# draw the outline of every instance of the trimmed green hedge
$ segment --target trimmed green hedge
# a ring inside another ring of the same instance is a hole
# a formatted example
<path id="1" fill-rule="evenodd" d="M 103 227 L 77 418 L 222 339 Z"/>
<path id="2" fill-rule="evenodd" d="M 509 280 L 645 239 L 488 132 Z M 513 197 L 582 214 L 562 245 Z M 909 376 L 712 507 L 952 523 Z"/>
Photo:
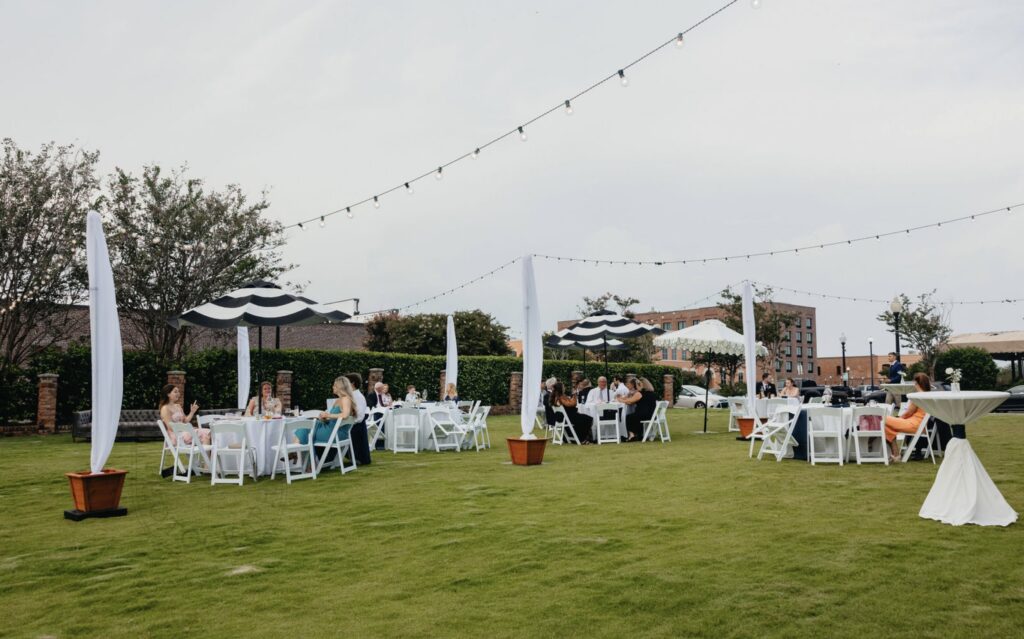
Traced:
<path id="1" fill-rule="evenodd" d="M 949 381 L 949 375 L 945 372 L 947 368 L 961 369 L 962 373 L 961 386 L 962 390 L 990 390 L 995 388 L 998 374 L 998 368 L 990 353 L 976 347 L 950 348 L 942 352 L 937 357 L 935 363 L 936 378 L 942 380 Z"/>
<path id="2" fill-rule="evenodd" d="M 357 372 L 367 379 L 370 368 L 384 368 L 384 381 L 390 385 L 392 397 L 404 397 L 408 383 L 427 390 L 431 399 L 438 396 L 440 372 L 446 367 L 444 356 L 414 355 L 357 351 L 271 350 L 252 355 L 253 385 L 260 379 L 274 380 L 277 370 L 293 371 L 292 403 L 304 407 L 320 407 L 329 395 L 334 378 L 344 373 Z M 90 353 L 87 347 L 75 346 L 65 351 L 53 350 L 40 355 L 27 367 L 10 375 L 0 390 L 0 422 L 35 419 L 37 374 L 50 372 L 59 374 L 58 421 L 63 424 L 70 423 L 74 411 L 87 409 L 90 402 Z M 186 407 L 193 399 L 205 408 L 233 407 L 236 402 L 236 351 L 213 349 L 190 354 L 173 366 L 186 372 Z M 522 359 L 500 356 L 468 356 L 459 358 L 459 395 L 493 405 L 508 404 L 510 374 L 522 370 Z M 155 407 L 169 367 L 161 364 L 150 353 L 124 352 L 125 377 L 123 407 L 127 409 Z M 699 375 L 672 367 L 648 364 L 612 363 L 608 367 L 611 375 L 635 374 L 649 379 L 660 394 L 662 375 L 673 374 L 677 390 L 681 384 L 700 384 Z M 545 360 L 543 376 L 569 380 L 572 370 L 583 370 L 583 361 Z M 595 384 L 597 376 L 604 374 L 604 364 L 587 362 L 586 374 Z"/>

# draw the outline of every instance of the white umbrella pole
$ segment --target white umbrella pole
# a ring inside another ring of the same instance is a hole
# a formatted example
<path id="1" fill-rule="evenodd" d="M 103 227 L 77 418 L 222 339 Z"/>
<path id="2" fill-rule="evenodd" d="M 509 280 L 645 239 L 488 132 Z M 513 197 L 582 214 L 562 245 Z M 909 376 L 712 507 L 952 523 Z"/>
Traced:
<path id="1" fill-rule="evenodd" d="M 523 383 L 520 411 L 522 439 L 536 439 L 532 433 L 536 411 L 540 396 L 539 387 L 543 363 L 543 346 L 541 338 L 540 316 L 531 254 L 523 257 L 522 279 L 524 328 L 523 326 Z"/>
<path id="2" fill-rule="evenodd" d="M 743 286 L 742 295 L 742 314 L 745 354 L 747 413 L 748 417 L 756 417 L 756 327 L 753 300 L 753 292 L 751 284 L 748 280 Z"/>

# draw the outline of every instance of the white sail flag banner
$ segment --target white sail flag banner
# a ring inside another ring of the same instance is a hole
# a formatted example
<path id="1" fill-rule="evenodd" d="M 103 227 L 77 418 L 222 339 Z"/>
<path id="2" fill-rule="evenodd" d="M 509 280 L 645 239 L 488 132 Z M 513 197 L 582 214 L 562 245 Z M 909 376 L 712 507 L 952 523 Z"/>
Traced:
<path id="1" fill-rule="evenodd" d="M 446 385 L 451 384 L 458 385 L 458 354 L 453 315 L 449 314 L 447 317 L 447 338 L 446 361 Z"/>
<path id="2" fill-rule="evenodd" d="M 528 255 L 523 258 L 522 278 L 523 300 L 523 366 L 521 417 L 522 439 L 536 439 L 532 433 L 538 404 L 540 400 L 540 389 L 543 361 L 543 351 L 542 334 L 533 265 L 532 256 Z"/>
<path id="3" fill-rule="evenodd" d="M 237 375 L 238 379 L 237 394 L 237 406 L 239 410 L 245 410 L 249 398 L 251 374 L 250 361 L 250 345 L 248 331 L 247 327 L 241 326 L 237 328 Z"/>
<path id="4" fill-rule="evenodd" d="M 755 319 L 752 284 L 747 280 L 743 285 L 742 294 L 742 317 L 745 352 L 745 371 L 747 406 L 747 414 L 751 417 L 756 417 L 756 366 L 757 348 L 755 330 Z"/>
<path id="5" fill-rule="evenodd" d="M 90 315 L 91 353 L 91 402 L 92 420 L 90 473 L 97 474 L 102 473 L 116 438 L 123 395 L 123 355 L 113 276 L 100 215 L 92 210 L 87 217 L 86 243 Z"/>

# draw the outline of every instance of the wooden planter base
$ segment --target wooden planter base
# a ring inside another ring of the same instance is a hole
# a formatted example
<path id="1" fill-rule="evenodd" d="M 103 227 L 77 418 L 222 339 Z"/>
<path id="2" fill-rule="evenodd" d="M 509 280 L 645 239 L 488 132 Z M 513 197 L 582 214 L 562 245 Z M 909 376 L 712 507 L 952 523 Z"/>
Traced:
<path id="1" fill-rule="evenodd" d="M 744 439 L 748 439 L 752 434 L 754 427 L 754 418 L 737 418 L 737 422 L 740 432 L 740 436 Z"/>
<path id="2" fill-rule="evenodd" d="M 508 438 L 506 439 L 513 465 L 538 465 L 542 463 L 544 453 L 548 439 L 532 439 Z"/>
<path id="3" fill-rule="evenodd" d="M 75 521 L 90 518 L 103 518 L 127 515 L 127 509 L 120 507 L 119 503 L 127 471 L 123 470 L 106 469 L 101 473 L 94 475 L 88 472 L 67 473 L 75 506 L 73 510 L 64 511 L 64 518 Z"/>

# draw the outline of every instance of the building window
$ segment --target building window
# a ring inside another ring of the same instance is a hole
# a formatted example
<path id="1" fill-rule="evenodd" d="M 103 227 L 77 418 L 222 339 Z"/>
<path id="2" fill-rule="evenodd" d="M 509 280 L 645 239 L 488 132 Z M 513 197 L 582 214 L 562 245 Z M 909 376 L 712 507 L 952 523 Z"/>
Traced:
<path id="1" fill-rule="evenodd" d="M 776 359 L 775 366 L 775 370 L 776 372 L 780 372 L 781 370 L 781 361 L 777 360 Z"/>
<path id="2" fill-rule="evenodd" d="M 805 318 L 805 328 L 807 329 L 811 329 L 812 327 L 812 320 L 810 317 L 806 317 L 808 318 Z"/>
<path id="3" fill-rule="evenodd" d="M 808 346 L 806 350 L 807 350 L 807 357 L 812 359 L 813 355 L 813 348 L 812 346 Z"/>
<path id="4" fill-rule="evenodd" d="M 796 331 L 796 340 L 797 342 L 801 342 L 803 340 L 803 336 L 802 331 Z"/>
<path id="5" fill-rule="evenodd" d="M 785 363 L 785 368 L 787 373 L 793 372 L 792 371 L 793 367 L 792 365 L 792 361 L 787 360 Z"/>
<path id="6" fill-rule="evenodd" d="M 666 348 L 662 348 L 661 351 L 661 359 L 663 360 L 667 360 L 668 358 L 668 353 Z"/>
<path id="7" fill-rule="evenodd" d="M 808 361 L 807 364 L 807 369 L 809 373 L 813 375 L 814 370 L 814 366 L 812 361 Z M 819 373 L 820 375 L 820 370 Z"/>
<path id="8" fill-rule="evenodd" d="M 787 345 L 787 346 L 784 347 L 784 353 L 786 356 L 790 356 L 791 354 L 791 347 Z"/>
<path id="9" fill-rule="evenodd" d="M 813 343 L 813 333 L 811 332 L 807 332 L 806 342 L 809 343 L 807 344 Z"/>
<path id="10" fill-rule="evenodd" d="M 796 355 L 798 358 L 803 357 L 803 350 L 801 346 L 797 346 L 796 349 Z"/>
<path id="11" fill-rule="evenodd" d="M 696 320 L 696 319 L 692 321 L 692 325 L 696 325 L 699 324 L 700 320 Z"/>
<path id="12" fill-rule="evenodd" d="M 786 331 L 783 337 L 783 341 L 790 341 L 791 339 L 791 333 L 790 331 Z"/>
<path id="13" fill-rule="evenodd" d="M 842 366 L 838 365 L 836 367 L 836 374 L 837 376 L 841 376 L 841 367 Z"/>
<path id="14" fill-rule="evenodd" d="M 677 324 L 677 329 L 680 330 L 685 329 L 686 325 L 685 321 L 679 321 Z"/>
<path id="15" fill-rule="evenodd" d="M 804 371 L 803 365 L 800 361 L 797 364 L 797 374 L 802 375 L 803 375 Z"/>
<path id="16" fill-rule="evenodd" d="M 677 349 L 672 347 L 671 352 L 671 360 L 675 361 L 677 358 Z"/>
<path id="17" fill-rule="evenodd" d="M 662 324 L 662 329 L 667 332 L 672 330 L 671 329 L 671 322 L 666 322 Z"/>

